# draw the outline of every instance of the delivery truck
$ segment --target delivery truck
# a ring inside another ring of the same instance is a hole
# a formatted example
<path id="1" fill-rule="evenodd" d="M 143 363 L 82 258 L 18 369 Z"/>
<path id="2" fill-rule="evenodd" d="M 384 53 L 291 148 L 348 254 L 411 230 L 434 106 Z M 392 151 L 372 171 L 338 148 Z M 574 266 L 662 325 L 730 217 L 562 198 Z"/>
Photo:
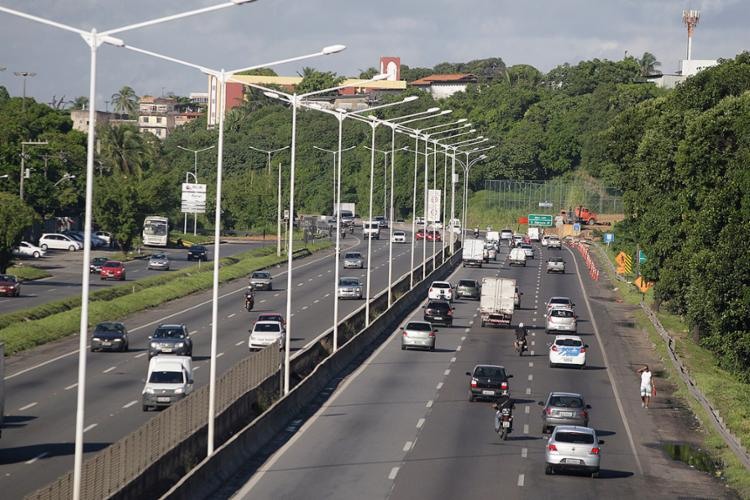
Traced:
<path id="1" fill-rule="evenodd" d="M 482 267 L 484 252 L 484 248 L 485 244 L 484 240 L 478 239 L 465 239 L 462 254 L 462 259 L 463 267 L 470 266 L 475 266 Z"/>
<path id="2" fill-rule="evenodd" d="M 516 279 L 493 277 L 486 277 L 482 279 L 482 284 L 480 300 L 480 304 L 481 326 L 510 326 L 515 305 Z"/>

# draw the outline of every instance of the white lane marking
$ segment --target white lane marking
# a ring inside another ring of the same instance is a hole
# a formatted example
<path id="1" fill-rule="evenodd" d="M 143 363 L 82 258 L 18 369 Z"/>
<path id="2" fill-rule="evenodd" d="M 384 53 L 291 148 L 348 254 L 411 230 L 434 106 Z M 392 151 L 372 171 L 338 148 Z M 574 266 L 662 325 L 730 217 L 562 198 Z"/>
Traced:
<path id="1" fill-rule="evenodd" d="M 308 281 L 308 282 L 312 282 L 313 280 L 313 278 L 309 278 Z"/>
<path id="2" fill-rule="evenodd" d="M 236 346 L 240 346 L 240 345 L 244 344 L 244 342 L 246 341 L 242 340 L 240 341 L 235 344 Z"/>
<path id="3" fill-rule="evenodd" d="M 195 371 L 201 368 L 201 366 L 195 366 L 193 369 L 193 371 Z"/>
<path id="4" fill-rule="evenodd" d="M 433 400 L 428 400 L 426 404 L 426 406 L 427 408 L 431 408 L 433 405 Z"/>
<path id="5" fill-rule="evenodd" d="M 399 467 L 393 467 L 390 472 L 388 476 L 389 481 L 390 480 L 394 480 L 396 477 L 398 473 L 399 469 Z"/>
<path id="6" fill-rule="evenodd" d="M 424 418 L 420 418 L 417 423 L 416 426 L 419 430 L 424 425 L 425 421 L 425 419 Z"/>
<path id="7" fill-rule="evenodd" d="M 74 383 L 64 388 L 66 391 L 74 388 L 77 387 L 78 383 Z"/>
<path id="8" fill-rule="evenodd" d="M 456 357 L 452 357 L 450 361 L 452 363 L 454 363 L 456 361 Z"/>
<path id="9" fill-rule="evenodd" d="M 304 283 L 300 283 L 296 286 L 300 287 L 304 285 Z"/>
<path id="10" fill-rule="evenodd" d="M 530 353 L 531 356 L 534 356 L 535 351 L 533 350 L 531 350 Z"/>
<path id="11" fill-rule="evenodd" d="M 326 298 L 330 296 L 330 293 L 326 293 L 324 296 L 324 298 Z"/>
<path id="12" fill-rule="evenodd" d="M 437 384 L 436 389 L 439 390 L 443 387 L 443 382 L 441 382 Z"/>
<path id="13" fill-rule="evenodd" d="M 188 333 L 191 335 L 195 334 L 199 331 L 195 330 L 193 330 Z"/>
<path id="14" fill-rule="evenodd" d="M 303 310 L 305 310 L 309 308 L 309 306 L 304 306 L 300 309 Z"/>
<path id="15" fill-rule="evenodd" d="M 461 341 L 464 341 L 466 338 L 467 337 L 463 336 L 461 337 Z"/>
<path id="16" fill-rule="evenodd" d="M 108 373 L 116 369 L 116 366 L 112 366 L 102 372 L 103 373 Z"/>
<path id="17" fill-rule="evenodd" d="M 315 299 L 313 303 L 315 304 L 319 303 L 319 299 Z"/>
<path id="18" fill-rule="evenodd" d="M 530 406 L 526 405 L 528 406 L 525 406 L 525 414 L 529 414 L 530 412 Z"/>
<path id="19" fill-rule="evenodd" d="M 138 403 L 138 400 L 132 400 L 121 407 L 124 409 L 128 408 Z"/>
<path id="20" fill-rule="evenodd" d="M 531 381 L 533 380 L 533 374 L 529 374 L 528 376 L 528 380 Z"/>
<path id="21" fill-rule="evenodd" d="M 534 366 L 534 362 L 532 361 L 529 362 L 529 367 L 533 367 Z"/>
<path id="22" fill-rule="evenodd" d="M 83 433 L 85 433 L 94 428 L 98 426 L 98 423 L 95 423 L 88 426 L 83 429 Z"/>
<path id="23" fill-rule="evenodd" d="M 147 352 L 142 352 L 142 353 L 135 355 L 134 358 L 139 358 L 144 356 L 148 354 Z"/>
<path id="24" fill-rule="evenodd" d="M 524 434 L 528 434 L 529 432 L 529 424 L 524 424 L 523 428 L 523 432 Z"/>
<path id="25" fill-rule="evenodd" d="M 447 376 L 449 375 L 451 370 L 450 369 L 446 369 L 444 372 L 444 375 Z"/>
<path id="26" fill-rule="evenodd" d="M 52 288 L 47 290 L 48 292 L 52 292 L 56 290 L 56 288 Z"/>
<path id="27" fill-rule="evenodd" d="M 273 295 L 275 296 L 273 297 L 278 297 L 280 294 L 281 293 L 277 293 Z"/>
<path id="28" fill-rule="evenodd" d="M 404 452 L 408 452 L 411 448 L 413 443 L 411 442 L 413 441 L 407 441 L 404 446 L 403 449 Z"/>
<path id="29" fill-rule="evenodd" d="M 220 352 L 222 353 L 217 354 L 217 358 L 222 357 L 224 354 L 224 352 Z"/>
<path id="30" fill-rule="evenodd" d="M 322 278 L 323 274 L 318 274 L 317 276 L 318 278 Z"/>
<path id="31" fill-rule="evenodd" d="M 517 485 L 520 487 L 523 487 L 524 485 L 524 481 L 525 477 L 524 474 L 519 474 L 518 479 Z"/>
<path id="32" fill-rule="evenodd" d="M 38 460 L 48 455 L 48 452 L 43 452 L 41 453 L 35 457 L 25 462 L 25 464 L 30 465 L 34 463 Z"/>
<path id="33" fill-rule="evenodd" d="M 533 346 L 535 345 L 535 341 L 533 339 L 531 342 L 532 347 Z"/>
<path id="34" fill-rule="evenodd" d="M 227 318 L 231 318 L 237 315 L 235 314 L 237 313 L 233 313 L 229 315 L 228 314 Z"/>
<path id="35" fill-rule="evenodd" d="M 521 452 L 522 459 L 523 458 L 527 458 L 528 450 L 527 448 L 523 448 Z"/>
<path id="36" fill-rule="evenodd" d="M 260 299 L 260 303 L 262 303 L 266 302 L 266 299 L 262 299 L 261 301 Z"/>
<path id="37" fill-rule="evenodd" d="M 462 347 L 461 345 L 460 345 L 456 347 L 456 351 L 461 351 Z"/>
<path id="38" fill-rule="evenodd" d="M 18 411 L 24 411 L 33 407 L 37 405 L 39 403 L 37 402 L 33 402 L 31 403 L 26 405 L 18 409 Z"/>
<path id="39" fill-rule="evenodd" d="M 531 394 L 531 388 L 526 388 L 526 394 L 529 395 Z"/>

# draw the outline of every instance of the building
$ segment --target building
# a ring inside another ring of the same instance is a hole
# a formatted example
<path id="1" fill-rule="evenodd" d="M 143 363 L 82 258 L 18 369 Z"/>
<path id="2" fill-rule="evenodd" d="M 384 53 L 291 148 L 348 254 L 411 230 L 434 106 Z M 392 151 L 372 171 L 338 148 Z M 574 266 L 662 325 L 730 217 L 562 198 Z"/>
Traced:
<path id="1" fill-rule="evenodd" d="M 189 97 L 191 103 L 199 105 L 207 105 L 209 96 L 208 92 L 190 92 Z"/>
<path id="2" fill-rule="evenodd" d="M 704 69 L 718 65 L 718 60 L 704 60 L 690 59 L 690 60 L 680 60 L 680 70 L 672 74 L 665 74 L 648 76 L 647 80 L 653 83 L 660 88 L 672 89 L 692 76 L 697 74 Z"/>
<path id="3" fill-rule="evenodd" d="M 476 84 L 478 79 L 474 74 L 435 74 L 410 82 L 409 86 L 417 87 L 430 93 L 434 99 L 440 99 L 449 97 L 458 92 L 465 92 L 469 84 Z"/>
<path id="4" fill-rule="evenodd" d="M 88 132 L 89 122 L 89 110 L 72 110 L 70 113 L 74 129 L 83 132 Z M 110 123 L 110 119 L 116 118 L 117 114 L 106 112 L 96 111 L 96 124 L 98 125 Z"/>
<path id="5" fill-rule="evenodd" d="M 139 108 L 138 127 L 141 132 L 147 132 L 151 133 L 160 139 L 166 138 L 175 127 L 176 103 L 175 99 L 163 97 L 143 96 L 139 102 Z"/>

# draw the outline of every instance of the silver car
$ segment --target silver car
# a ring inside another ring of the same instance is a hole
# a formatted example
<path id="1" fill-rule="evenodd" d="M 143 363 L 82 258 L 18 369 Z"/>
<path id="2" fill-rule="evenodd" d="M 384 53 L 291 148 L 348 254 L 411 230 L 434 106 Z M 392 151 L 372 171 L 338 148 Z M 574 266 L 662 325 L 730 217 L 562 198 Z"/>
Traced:
<path id="1" fill-rule="evenodd" d="M 272 277 L 269 271 L 256 271 L 251 274 L 250 279 L 250 286 L 255 290 L 272 290 Z"/>
<path id="2" fill-rule="evenodd" d="M 352 277 L 343 277 L 339 279 L 337 291 L 337 297 L 340 299 L 363 299 L 363 287 L 361 282 L 358 278 Z"/>
<path id="3" fill-rule="evenodd" d="M 522 250 L 523 248 L 523 250 L 526 255 L 527 259 L 534 259 L 534 250 L 532 245 L 527 243 L 523 243 L 519 245 Z"/>
<path id="4" fill-rule="evenodd" d="M 169 270 L 170 266 L 170 262 L 168 256 L 163 253 L 157 253 L 152 255 L 149 259 L 148 264 L 148 269 L 161 270 Z"/>
<path id="5" fill-rule="evenodd" d="M 405 350 L 408 348 L 418 348 L 427 349 L 434 351 L 436 343 L 436 335 L 437 331 L 430 322 L 422 321 L 411 321 L 401 328 L 402 332 L 401 343 L 401 349 Z"/>
<path id="6" fill-rule="evenodd" d="M 559 471 L 578 471 L 590 474 L 593 479 L 599 476 L 601 451 L 599 446 L 605 443 L 599 439 L 594 429 L 588 427 L 570 426 L 557 426 L 549 439 L 545 451 L 545 474 L 553 474 Z"/>
<path id="7" fill-rule="evenodd" d="M 554 306 L 547 311 L 545 329 L 545 333 L 558 332 L 562 332 L 577 333 L 577 316 L 572 308 L 565 306 Z"/>
<path id="8" fill-rule="evenodd" d="M 550 235 L 547 241 L 547 248 L 552 249 L 554 248 L 560 250 L 562 246 L 561 241 L 559 237 L 554 235 Z"/>
<path id="9" fill-rule="evenodd" d="M 344 263 L 343 265 L 344 269 L 348 269 L 352 268 L 363 269 L 364 267 L 364 258 L 360 252 L 347 252 L 344 256 Z"/>
<path id="10" fill-rule="evenodd" d="M 554 272 L 561 273 L 565 274 L 565 263 L 562 257 L 553 257 L 547 260 L 546 271 L 548 273 Z"/>
<path id="11" fill-rule="evenodd" d="M 545 402 L 539 400 L 539 405 L 543 407 L 541 415 L 542 423 L 542 433 L 544 434 L 548 432 L 553 428 L 560 425 L 575 425 L 588 426 L 590 405 L 586 404 L 582 395 L 576 393 L 558 392 L 551 392 Z"/>

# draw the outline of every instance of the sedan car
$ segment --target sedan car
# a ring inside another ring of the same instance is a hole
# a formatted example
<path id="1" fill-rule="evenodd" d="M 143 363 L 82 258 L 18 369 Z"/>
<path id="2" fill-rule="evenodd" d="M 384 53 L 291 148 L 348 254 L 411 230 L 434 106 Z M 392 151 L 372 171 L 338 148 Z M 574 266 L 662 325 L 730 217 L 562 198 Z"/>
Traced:
<path id="1" fill-rule="evenodd" d="M 463 279 L 458 282 L 456 289 L 456 298 L 467 298 L 479 300 L 481 293 L 481 287 L 480 283 L 476 280 L 470 279 Z"/>
<path id="2" fill-rule="evenodd" d="M 126 270 L 124 265 L 121 261 L 108 260 L 101 266 L 100 275 L 100 279 L 102 280 L 111 279 L 109 278 L 116 279 L 122 281 L 126 280 Z"/>
<path id="3" fill-rule="evenodd" d="M 408 348 L 418 348 L 427 349 L 434 351 L 436 343 L 436 337 L 437 329 L 433 328 L 432 324 L 426 321 L 411 321 L 401 328 L 402 333 L 401 342 L 401 349 L 405 350 Z"/>
<path id="4" fill-rule="evenodd" d="M 466 372 L 467 376 L 471 377 L 469 392 L 469 401 L 472 402 L 478 399 L 489 399 L 493 400 L 502 395 L 510 395 L 509 380 L 513 375 L 507 374 L 503 366 L 495 365 L 481 364 L 475 366 L 471 372 Z"/>
<path id="5" fill-rule="evenodd" d="M 39 246 L 44 250 L 51 249 L 55 249 L 73 251 L 81 250 L 83 246 L 79 241 L 67 235 L 56 233 L 45 233 L 40 237 Z"/>
<path id="6" fill-rule="evenodd" d="M 443 240 L 442 239 L 440 231 L 434 230 L 428 230 L 426 234 L 426 237 L 427 241 L 433 241 L 440 242 Z"/>
<path id="7" fill-rule="evenodd" d="M 275 321 L 281 323 L 284 329 L 286 325 L 285 321 L 284 316 L 278 313 L 262 313 L 258 315 L 257 322 L 264 321 Z"/>
<path id="8" fill-rule="evenodd" d="M 539 401 L 538 404 L 543 407 L 541 415 L 542 423 L 542 433 L 544 434 L 548 432 L 557 425 L 571 425 L 588 426 L 590 405 L 586 404 L 582 395 L 576 393 L 560 392 L 551 392 L 546 401 Z"/>
<path id="9" fill-rule="evenodd" d="M 425 225 L 425 218 L 420 216 L 419 216 L 415 218 L 415 224 L 418 225 Z"/>
<path id="10" fill-rule="evenodd" d="M 248 340 L 248 346 L 249 350 L 263 349 L 264 347 L 275 344 L 281 349 L 284 345 L 285 328 L 280 322 L 274 321 L 257 321 L 250 331 L 250 336 Z"/>
<path id="11" fill-rule="evenodd" d="M 549 364 L 551 368 L 559 365 L 569 365 L 583 368 L 586 363 L 586 354 L 588 347 L 579 336 L 556 336 L 553 342 L 550 346 L 549 355 Z"/>
<path id="12" fill-rule="evenodd" d="M 452 301 L 454 297 L 452 285 L 446 281 L 433 281 L 430 286 L 428 293 L 428 299 L 443 299 L 448 301 Z"/>
<path id="13" fill-rule="evenodd" d="M 406 235 L 405 231 L 398 230 L 394 230 L 396 231 L 393 231 L 391 242 L 394 243 L 406 243 Z"/>
<path id="14" fill-rule="evenodd" d="M 249 283 L 251 287 L 255 290 L 272 290 L 272 277 L 270 271 L 256 271 L 251 274 Z"/>
<path id="15" fill-rule="evenodd" d="M 106 246 L 112 246 L 113 241 L 111 233 L 104 231 L 97 231 L 92 234 L 105 242 Z"/>
<path id="16" fill-rule="evenodd" d="M 429 300 L 424 309 L 423 319 L 433 324 L 439 323 L 448 326 L 452 326 L 453 320 L 453 309 L 448 301 L 444 300 Z"/>
<path id="17" fill-rule="evenodd" d="M 601 451 L 600 447 L 605 441 L 598 439 L 595 429 L 587 427 L 562 425 L 555 428 L 548 441 L 545 451 L 545 474 L 553 474 L 559 471 L 569 471 L 584 472 L 595 478 L 599 476 Z"/>
<path id="18" fill-rule="evenodd" d="M 39 258 L 46 254 L 46 250 L 43 249 L 26 241 L 21 241 L 19 245 L 12 250 L 12 255 L 19 257 Z"/>
<path id="19" fill-rule="evenodd" d="M 123 351 L 128 351 L 129 346 L 127 329 L 123 323 L 119 322 L 103 322 L 97 324 L 92 334 L 90 347 L 91 352 L 107 350 Z"/>
<path id="20" fill-rule="evenodd" d="M 193 346 L 193 342 L 189 335 L 188 330 L 185 324 L 160 324 L 149 338 L 149 358 L 161 354 L 174 354 L 184 356 L 192 356 Z"/>
<path id="21" fill-rule="evenodd" d="M 0 294 L 7 296 L 12 296 L 16 297 L 20 296 L 20 292 L 21 286 L 20 282 L 16 276 L 7 274 L 0 274 Z"/>
<path id="22" fill-rule="evenodd" d="M 352 268 L 363 269 L 364 267 L 364 258 L 360 252 L 345 252 L 343 261 L 344 259 L 343 265 L 344 269 L 348 269 Z"/>
<path id="23" fill-rule="evenodd" d="M 565 263 L 562 257 L 553 257 L 547 260 L 546 271 L 548 273 L 554 272 L 559 273 L 565 273 Z"/>
<path id="24" fill-rule="evenodd" d="M 103 265 L 110 260 L 106 257 L 94 257 L 90 263 L 89 267 L 90 273 L 95 273 L 99 274 Z"/>
<path id="25" fill-rule="evenodd" d="M 547 302 L 546 306 L 547 312 L 553 307 L 560 305 L 569 307 L 569 308 L 573 309 L 575 305 L 569 297 L 561 296 L 552 296 Z"/>
<path id="26" fill-rule="evenodd" d="M 149 259 L 147 268 L 150 270 L 152 269 L 157 270 L 169 270 L 170 266 L 170 263 L 168 255 L 164 253 L 154 253 Z"/>
<path id="27" fill-rule="evenodd" d="M 207 248 L 202 245 L 193 245 L 188 249 L 187 260 L 189 261 L 193 260 L 204 261 L 208 261 L 208 255 Z"/>
<path id="28" fill-rule="evenodd" d="M 379 225 L 381 229 L 388 229 L 389 227 L 389 223 L 387 219 L 383 216 L 375 216 L 372 220 L 378 222 Z"/>
<path id="29" fill-rule="evenodd" d="M 545 332 L 548 333 L 559 331 L 564 332 L 577 333 L 577 317 L 572 308 L 565 306 L 556 306 L 548 309 L 546 317 Z"/>
<path id="30" fill-rule="evenodd" d="M 418 229 L 415 233 L 415 240 L 418 241 L 424 240 L 426 238 L 426 234 L 424 229 Z"/>
<path id="31" fill-rule="evenodd" d="M 355 277 L 343 277 L 339 279 L 337 291 L 337 297 L 340 299 L 363 299 L 363 287 L 361 281 Z"/>
<path id="32" fill-rule="evenodd" d="M 554 235 L 549 235 L 547 243 L 547 247 L 550 249 L 556 249 L 560 250 L 562 248 L 562 244 L 560 239 L 558 236 Z"/>
<path id="33" fill-rule="evenodd" d="M 522 243 L 518 246 L 525 252 L 527 259 L 534 259 L 534 250 L 532 245 L 528 243 Z"/>

